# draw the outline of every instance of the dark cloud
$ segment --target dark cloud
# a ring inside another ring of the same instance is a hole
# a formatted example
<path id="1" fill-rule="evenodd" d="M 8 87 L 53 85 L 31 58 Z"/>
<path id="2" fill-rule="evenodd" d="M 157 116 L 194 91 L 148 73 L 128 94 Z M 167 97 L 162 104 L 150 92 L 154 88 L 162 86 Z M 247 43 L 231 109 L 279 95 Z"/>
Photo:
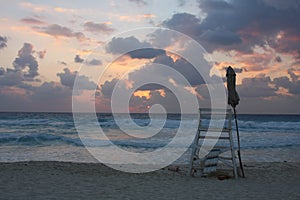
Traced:
<path id="1" fill-rule="evenodd" d="M 41 50 L 43 51 L 39 51 L 35 52 L 37 53 L 39 58 L 42 59 L 44 58 L 46 54 L 46 50 Z"/>
<path id="2" fill-rule="evenodd" d="M 155 87 L 154 84 L 148 84 L 138 88 L 137 89 L 136 91 L 141 90 L 151 90 L 149 94 L 151 98 L 141 97 L 132 95 L 129 102 L 129 108 L 131 112 L 147 112 L 149 108 L 149 106 L 151 106 L 155 104 L 159 104 L 163 106 L 169 114 L 170 113 L 175 113 L 179 111 L 180 111 L 180 109 L 178 101 L 175 95 L 169 90 L 160 86 Z M 120 81 L 121 83 L 120 87 L 125 87 L 122 89 L 126 90 L 126 87 L 122 84 L 122 80 L 120 80 L 116 78 L 113 79 L 109 81 L 105 81 L 100 87 L 101 94 L 102 95 L 98 96 L 98 101 L 104 102 L 109 109 L 111 105 L 110 97 L 111 99 L 113 89 L 114 89 L 118 81 Z M 162 90 L 164 94 L 162 96 Z"/>
<path id="3" fill-rule="evenodd" d="M 51 101 L 54 101 L 50 104 L 52 104 L 55 102 L 55 98 L 57 100 L 59 99 L 70 98 L 72 94 L 72 90 L 57 83 L 53 82 L 45 82 L 40 86 L 35 88 L 34 94 L 32 98 L 36 100 L 40 100 L 47 101 L 51 99 Z M 69 102 L 70 104 L 70 101 Z"/>
<path id="4" fill-rule="evenodd" d="M 229 45 L 238 44 L 242 42 L 241 38 L 236 34 L 230 31 L 222 30 L 208 30 L 199 36 L 200 40 L 203 40 L 213 44 L 226 45 L 224 46 Z"/>
<path id="5" fill-rule="evenodd" d="M 114 30 L 114 29 L 110 27 L 105 23 L 95 23 L 90 21 L 85 23 L 84 24 L 84 29 L 87 31 L 95 33 L 101 33 L 108 34 L 113 32 Z"/>
<path id="6" fill-rule="evenodd" d="M 100 85 L 101 94 L 105 97 L 107 98 L 111 98 L 112 94 L 112 92 L 115 86 L 119 80 L 120 79 L 115 78 L 109 81 L 105 81 L 104 84 Z"/>
<path id="7" fill-rule="evenodd" d="M 178 14 L 174 14 L 171 19 L 166 20 L 161 24 L 166 27 L 180 32 L 188 35 L 195 38 L 199 37 L 202 33 L 203 32 L 201 26 L 201 20 L 194 15 L 187 13 L 176 13 Z"/>
<path id="8" fill-rule="evenodd" d="M 94 82 L 90 81 L 88 77 L 83 75 L 79 75 L 77 71 L 72 72 L 67 68 L 65 68 L 63 73 L 57 73 L 57 75 L 60 79 L 61 84 L 70 88 L 73 88 L 75 80 L 76 77 L 78 85 L 80 88 L 77 89 L 85 90 L 83 89 L 89 90 L 93 90 L 96 88 L 96 84 Z"/>
<path id="9" fill-rule="evenodd" d="M 299 114 L 300 110 L 299 105 L 300 100 L 300 96 L 299 95 L 291 96 L 286 96 L 278 95 L 276 96 L 269 98 L 271 99 L 265 98 L 266 99 L 260 98 L 242 98 L 238 107 L 238 112 L 240 113 L 255 114 L 259 113 L 260 114 Z"/>
<path id="10" fill-rule="evenodd" d="M 150 43 L 146 42 L 141 42 L 136 38 L 132 36 L 131 37 L 123 38 L 115 38 L 115 37 L 108 43 L 106 47 L 106 51 L 109 53 L 116 54 L 126 54 L 130 56 L 132 58 L 136 58 L 140 59 L 144 58 L 148 59 L 156 57 L 160 55 L 165 54 L 165 50 L 152 48 Z"/>
<path id="11" fill-rule="evenodd" d="M 156 90 L 165 89 L 165 87 L 164 86 L 159 84 L 152 83 L 150 84 L 143 85 L 143 86 L 138 88 L 138 90 L 143 90 L 141 91 L 150 90 Z"/>
<path id="12" fill-rule="evenodd" d="M 24 43 L 23 47 L 18 51 L 18 57 L 14 60 L 13 65 L 16 71 L 21 71 L 24 73 L 24 77 L 30 78 L 28 80 L 32 79 L 38 75 L 39 75 L 38 70 L 38 62 L 37 62 L 35 57 L 32 54 L 34 53 L 33 49 L 33 45 L 29 43 Z M 27 69 L 28 67 L 28 71 Z"/>
<path id="13" fill-rule="evenodd" d="M 254 97 L 260 97 L 258 98 L 265 97 L 269 97 L 278 95 L 276 93 L 277 89 L 273 87 L 271 87 L 271 82 L 272 84 L 271 78 L 268 76 L 262 75 L 257 77 L 251 78 L 245 78 L 242 80 L 242 84 L 237 86 L 237 90 L 241 98 Z"/>
<path id="14" fill-rule="evenodd" d="M 163 89 L 164 94 L 162 96 L 161 89 L 160 91 L 156 90 L 152 90 L 149 94 L 151 98 L 147 99 L 148 98 L 142 97 L 132 96 L 129 103 L 132 110 L 134 112 L 138 111 L 139 112 L 148 112 L 149 108 L 150 107 L 156 104 L 160 105 L 165 109 L 167 113 L 182 113 L 180 112 L 181 110 L 180 105 L 177 98 L 174 93 L 167 89 Z"/>
<path id="15" fill-rule="evenodd" d="M 7 47 L 7 37 L 1 36 L 0 37 L 0 49 L 2 49 L 6 47 Z"/>
<path id="16" fill-rule="evenodd" d="M 80 63 L 84 62 L 84 59 L 80 58 L 80 55 L 76 55 L 74 59 L 75 64 L 76 63 Z"/>
<path id="17" fill-rule="evenodd" d="M 76 32 L 67 27 L 62 26 L 57 24 L 53 24 L 43 27 L 35 27 L 36 30 L 47 34 L 56 37 L 62 37 L 75 38 L 80 41 L 82 41 L 87 40 L 87 39 L 84 34 L 80 32 Z"/>
<path id="18" fill-rule="evenodd" d="M 101 60 L 96 59 L 92 59 L 92 60 L 86 62 L 87 65 L 93 66 L 97 66 L 102 64 Z"/>
<path id="19" fill-rule="evenodd" d="M 0 90 L 0 97 L 1 101 L 0 108 L 1 111 L 21 111 L 34 112 L 38 111 L 39 112 L 43 111 L 62 112 L 70 112 L 72 108 L 72 91 L 70 88 L 66 87 L 54 82 L 46 82 L 41 85 L 25 89 L 20 88 L 15 86 L 2 88 Z"/>
<path id="20" fill-rule="evenodd" d="M 151 47 L 151 45 L 149 43 L 145 42 L 141 42 L 136 38 L 132 36 L 131 37 L 123 38 L 118 38 L 114 37 L 107 45 L 106 47 L 106 51 L 109 53 L 116 54 L 122 54 L 127 53 L 133 50 L 138 49 L 145 47 Z"/>
<path id="21" fill-rule="evenodd" d="M 162 83 L 169 83 L 171 78 L 179 86 L 177 87 L 182 87 L 187 86 L 186 84 L 178 74 L 182 75 L 188 83 L 192 86 L 200 85 L 205 83 L 202 77 L 196 69 L 188 62 L 184 59 L 179 58 L 175 61 L 169 56 L 165 55 L 161 55 L 154 59 L 153 63 L 149 63 L 139 69 L 132 72 L 128 74 L 128 79 L 134 83 L 134 85 L 143 85 L 143 86 L 138 89 L 141 90 L 154 90 L 165 89 L 165 87 L 161 85 L 157 84 L 150 84 L 144 85 L 142 83 L 150 77 L 154 77 L 152 78 Z M 165 67 L 169 67 L 175 73 L 170 73 L 166 71 Z M 208 68 L 206 76 L 209 77 L 209 70 Z M 159 65 L 164 65 L 164 67 Z M 206 71 L 204 69 L 202 72 Z"/>
<path id="22" fill-rule="evenodd" d="M 194 66 L 183 58 L 180 58 L 175 61 L 170 57 L 166 55 L 164 55 L 156 58 L 153 62 L 156 63 L 162 64 L 170 67 L 174 69 L 184 76 L 190 84 L 190 85 L 194 86 L 203 84 L 205 82 L 202 77 Z M 209 69 L 205 70 L 202 71 L 209 71 Z M 208 76 L 209 78 L 209 74 L 205 74 Z"/>
<path id="23" fill-rule="evenodd" d="M 291 78 L 290 80 L 289 78 L 284 76 L 282 77 L 274 78 L 273 83 L 278 87 L 282 87 L 288 89 L 288 91 L 292 94 L 300 95 L 300 76 L 298 76 L 291 70 L 288 71 L 288 72 Z"/>
<path id="24" fill-rule="evenodd" d="M 144 59 L 142 58 L 149 59 L 154 58 L 160 55 L 164 55 L 166 53 L 165 50 L 160 49 L 148 48 L 143 48 L 145 49 L 140 49 L 132 51 L 128 53 L 132 59 L 133 58 Z"/>
<path id="25" fill-rule="evenodd" d="M 21 87 L 24 83 L 23 82 L 25 78 L 24 79 L 24 75 L 21 71 L 17 71 L 12 69 L 8 69 L 0 68 L 0 88 L 6 86 L 17 86 Z"/>
<path id="26" fill-rule="evenodd" d="M 205 47 L 207 51 L 211 52 L 215 50 L 234 50 L 251 53 L 255 46 L 262 46 L 269 45 L 278 52 L 285 53 L 289 53 L 297 51 L 300 44 L 300 36 L 299 38 L 300 27 L 298 21 L 293 19 L 300 19 L 300 9 L 299 2 L 293 1 L 288 1 L 288 6 L 280 6 L 285 3 L 275 0 L 255 0 L 251 1 L 245 0 L 234 0 L 230 1 L 220 0 L 199 0 L 199 6 L 202 11 L 206 13 L 205 18 L 201 19 L 194 15 L 186 13 L 178 13 L 173 15 L 171 19 L 165 20 L 162 24 L 166 27 L 179 31 L 186 34 L 199 41 Z"/>
<path id="27" fill-rule="evenodd" d="M 33 102 L 34 104 L 29 104 L 30 111 L 42 111 L 63 112 L 68 112 L 72 111 L 72 91 L 70 88 L 66 87 L 54 82 L 45 82 L 40 86 L 36 88 L 34 93 L 30 98 L 31 103 Z"/>
<path id="28" fill-rule="evenodd" d="M 179 40 L 181 36 L 178 32 L 161 29 L 159 29 L 148 35 L 150 41 L 152 45 L 153 46 L 159 48 L 164 48 L 169 46 Z"/>
<path id="29" fill-rule="evenodd" d="M 33 82 L 31 81 L 40 82 L 40 80 L 36 78 L 39 75 L 38 70 L 38 63 L 33 55 L 34 51 L 33 49 L 33 45 L 29 43 L 24 43 L 23 47 L 18 51 L 18 57 L 14 59 L 13 65 L 13 69 L 9 68 L 5 69 L 0 67 L 0 88 L 7 87 L 15 87 L 24 89 L 29 90 L 33 88 L 34 87 L 27 83 L 28 82 Z"/>
<path id="30" fill-rule="evenodd" d="M 33 25 L 41 25 L 46 24 L 46 23 L 40 20 L 33 18 L 24 18 L 20 20 L 21 22 Z"/>

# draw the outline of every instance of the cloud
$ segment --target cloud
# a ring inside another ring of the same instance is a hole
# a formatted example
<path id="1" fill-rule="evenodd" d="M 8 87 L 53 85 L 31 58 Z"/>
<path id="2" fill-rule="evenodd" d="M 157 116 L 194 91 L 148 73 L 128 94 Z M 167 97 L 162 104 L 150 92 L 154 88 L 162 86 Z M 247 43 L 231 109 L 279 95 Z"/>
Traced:
<path id="1" fill-rule="evenodd" d="M 32 54 L 34 53 L 33 49 L 33 45 L 29 43 L 24 43 L 23 47 L 18 51 L 18 57 L 14 60 L 13 65 L 16 71 L 21 71 L 24 73 L 24 77 L 27 77 L 29 81 L 30 80 L 34 80 L 32 79 L 38 75 L 39 75 L 38 70 L 38 62 L 37 62 L 35 57 Z M 28 68 L 28 69 L 26 72 L 25 70 Z"/>
<path id="2" fill-rule="evenodd" d="M 177 99 L 175 95 L 169 90 L 167 88 L 161 89 L 161 86 L 157 87 L 154 89 L 153 85 L 149 84 L 137 89 L 139 91 L 148 89 L 151 90 L 146 92 L 150 95 L 148 97 L 142 96 L 138 96 L 132 95 L 129 102 L 129 107 L 130 111 L 135 113 L 138 112 L 148 112 L 150 106 L 156 104 L 160 104 L 165 108 L 168 113 L 175 113 L 180 111 L 180 107 Z M 111 111 L 111 100 L 112 92 L 118 82 L 120 81 L 119 86 L 126 93 L 128 92 L 124 82 L 124 85 L 123 82 L 124 80 L 119 80 L 117 77 L 109 81 L 105 81 L 100 87 L 101 95 L 98 96 L 98 102 L 101 102 L 102 108 L 103 110 L 103 105 L 107 106 L 109 111 Z M 104 111 L 100 109 L 99 111 Z M 98 103 L 98 107 L 100 106 Z"/>
<path id="3" fill-rule="evenodd" d="M 81 63 L 85 60 L 81 58 L 80 59 L 80 55 L 76 55 L 74 59 L 74 62 L 77 63 Z"/>
<path id="4" fill-rule="evenodd" d="M 7 47 L 7 37 L 3 36 L 0 36 L 0 49 L 2 49 L 6 47 Z"/>
<path id="5" fill-rule="evenodd" d="M 78 86 L 80 90 L 94 90 L 97 86 L 94 82 L 90 81 L 88 77 L 83 75 L 79 75 L 77 71 L 72 72 L 67 68 L 65 68 L 63 73 L 57 73 L 57 75 L 60 79 L 61 84 L 70 88 L 73 88 L 75 80 L 76 77 L 78 85 Z"/>
<path id="6" fill-rule="evenodd" d="M 242 84 L 237 86 L 237 91 L 239 94 L 241 98 L 253 97 L 257 97 L 261 98 L 262 97 L 266 97 L 277 96 L 276 91 L 278 90 L 277 89 L 271 86 L 272 82 L 270 77 L 269 76 L 262 75 L 252 78 L 245 78 L 242 80 Z"/>
<path id="7" fill-rule="evenodd" d="M 173 44 L 179 41 L 181 36 L 178 32 L 161 29 L 159 29 L 148 35 L 150 41 L 153 47 L 154 46 L 160 48 L 165 48 L 172 45 Z"/>
<path id="8" fill-rule="evenodd" d="M 101 65 L 102 64 L 101 60 L 96 59 L 92 59 L 92 60 L 86 62 L 86 64 L 90 66 L 94 66 Z"/>
<path id="9" fill-rule="evenodd" d="M 296 75 L 292 70 L 288 70 L 289 76 L 290 74 L 291 79 L 288 79 L 290 78 L 284 76 L 276 78 L 274 78 L 273 83 L 278 87 L 282 87 L 288 89 L 288 91 L 292 94 L 300 95 L 300 76 Z"/>
<path id="10" fill-rule="evenodd" d="M 213 44 L 226 45 L 224 46 L 229 45 L 238 44 L 242 42 L 241 38 L 236 34 L 232 32 L 225 30 L 208 30 L 199 36 L 200 40 L 203 40 Z"/>
<path id="11" fill-rule="evenodd" d="M 27 24 L 36 25 L 43 25 L 47 23 L 40 20 L 33 18 L 22 18 L 20 21 Z"/>
<path id="12" fill-rule="evenodd" d="M 274 54 L 269 52 L 259 53 L 261 52 L 254 52 L 249 54 L 243 53 L 237 53 L 235 56 L 236 61 L 245 66 L 248 71 L 262 71 L 268 68 L 272 60 L 274 60 Z"/>
<path id="13" fill-rule="evenodd" d="M 136 38 L 133 36 L 125 38 L 118 38 L 114 37 L 107 45 L 106 47 L 106 51 L 109 53 L 116 54 L 122 54 L 127 53 L 133 50 L 138 49 L 145 47 L 151 47 L 151 45 L 149 43 L 145 42 L 141 42 Z"/>
<path id="14" fill-rule="evenodd" d="M 42 32 L 57 38 L 58 37 L 76 38 L 77 40 L 82 41 L 89 39 L 87 38 L 86 38 L 84 34 L 81 32 L 76 32 L 67 27 L 62 26 L 57 24 L 53 24 L 43 27 L 35 27 L 36 30 L 40 32 Z"/>
<path id="15" fill-rule="evenodd" d="M 129 103 L 130 104 L 131 112 L 148 112 L 149 108 L 153 105 L 157 104 L 161 105 L 165 109 L 167 113 L 180 113 L 181 110 L 180 105 L 176 96 L 170 90 L 166 89 L 162 90 L 153 90 L 149 92 L 149 98 L 134 96 L 133 95 Z"/>
<path id="16" fill-rule="evenodd" d="M 100 86 L 100 90 L 102 95 L 107 98 L 111 98 L 112 94 L 112 92 L 115 86 L 119 80 L 120 79 L 115 78 L 109 81 L 108 80 L 106 81 L 101 85 Z"/>
<path id="17" fill-rule="evenodd" d="M 35 88 L 34 90 L 34 94 L 32 98 L 36 100 L 41 100 L 46 101 L 50 100 L 53 101 L 52 104 L 55 102 L 55 98 L 57 100 L 59 99 L 70 98 L 72 94 L 72 90 L 71 90 L 68 88 L 64 87 L 57 83 L 53 82 L 45 82 L 40 86 Z"/>
<path id="18" fill-rule="evenodd" d="M 108 43 L 106 47 L 106 51 L 109 53 L 116 54 L 126 54 L 133 58 L 144 59 L 142 58 L 148 59 L 152 58 L 165 54 L 165 50 L 152 48 L 150 43 L 146 42 L 141 42 L 136 38 L 132 36 L 131 37 L 123 38 L 112 38 L 112 40 Z"/>
<path id="19" fill-rule="evenodd" d="M 194 15 L 186 13 L 176 13 L 169 19 L 165 20 L 162 24 L 163 26 L 185 33 L 201 43 L 205 47 L 207 51 L 211 52 L 215 50 L 224 50 L 222 51 L 233 50 L 250 53 L 253 52 L 253 47 L 258 46 L 263 47 L 267 45 L 281 53 L 289 53 L 297 51 L 300 44 L 300 40 L 299 33 L 300 29 L 296 19 L 300 18 L 300 9 L 299 2 L 291 1 L 288 2 L 289 6 L 277 6 L 283 4 L 276 0 L 256 0 L 252 1 L 244 0 L 234 0 L 230 1 L 220 0 L 199 0 L 199 8 L 207 15 L 200 19 Z"/>
<path id="20" fill-rule="evenodd" d="M 35 52 L 37 53 L 39 58 L 42 59 L 44 58 L 46 54 L 46 50 L 41 50 L 43 51 L 39 51 Z"/>
<path id="21" fill-rule="evenodd" d="M 197 38 L 198 37 L 202 34 L 201 20 L 194 15 L 187 13 L 177 13 L 173 15 L 171 19 L 166 19 L 168 20 L 163 21 L 162 25 L 166 27 L 180 32 L 188 35 L 191 37 Z"/>
<path id="22" fill-rule="evenodd" d="M 132 51 L 127 54 L 129 54 L 131 58 L 144 59 L 142 58 L 146 59 L 149 59 L 154 58 L 160 55 L 164 55 L 166 53 L 165 50 L 160 49 L 148 48 L 143 48 L 145 49 L 140 49 Z"/>
<path id="23" fill-rule="evenodd" d="M 4 68 L 0 68 L 0 88 L 6 86 L 17 86 L 22 87 L 24 79 L 24 74 L 20 71 L 16 71 L 11 69 L 7 69 L 5 70 Z"/>
<path id="24" fill-rule="evenodd" d="M 109 24 L 103 23 L 95 23 L 90 21 L 85 23 L 84 24 L 84 29 L 87 31 L 95 33 L 101 33 L 108 34 L 112 33 L 115 29 L 112 28 L 107 25 Z"/>
<path id="25" fill-rule="evenodd" d="M 186 78 L 189 83 L 193 86 L 198 85 L 205 83 L 202 77 L 194 66 L 184 59 L 182 58 L 180 58 L 175 61 L 169 56 L 164 55 L 156 58 L 153 62 L 155 63 L 159 63 L 170 67 L 176 70 L 177 71 Z M 208 75 L 209 77 L 209 74 L 205 74 Z M 179 83 L 180 85 L 180 82 L 176 82 Z"/>
<path id="26" fill-rule="evenodd" d="M 4 69 L 0 67 L 0 90 L 4 87 L 16 87 L 28 90 L 32 88 L 33 86 L 26 82 L 33 82 L 31 81 L 40 82 L 40 80 L 36 78 L 39 75 L 38 70 L 38 63 L 33 55 L 34 51 L 33 49 L 33 45 L 29 43 L 24 43 L 23 47 L 18 51 L 18 57 L 14 59 L 13 65 L 13 69 L 9 68 Z"/>
<path id="27" fill-rule="evenodd" d="M 0 88 L 0 97 L 1 101 L 0 108 L 1 111 L 18 111 L 16 112 L 22 111 L 33 112 L 37 111 L 39 112 L 43 111 L 62 112 L 70 112 L 72 109 L 72 91 L 70 88 L 63 86 L 58 83 L 52 82 L 44 82 L 42 85 L 24 89 L 17 87 L 12 86 L 8 87 Z"/>

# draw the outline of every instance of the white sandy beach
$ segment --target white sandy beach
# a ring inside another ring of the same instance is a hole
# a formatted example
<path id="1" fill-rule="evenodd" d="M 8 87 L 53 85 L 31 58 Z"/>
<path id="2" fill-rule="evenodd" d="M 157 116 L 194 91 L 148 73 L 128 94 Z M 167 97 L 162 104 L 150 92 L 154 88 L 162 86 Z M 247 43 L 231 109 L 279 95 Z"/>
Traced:
<path id="1" fill-rule="evenodd" d="M 196 177 L 188 177 L 186 174 L 186 166 L 180 166 L 179 171 L 175 172 L 165 169 L 154 172 L 143 174 L 131 174 L 117 171 L 98 163 L 44 162 L 18 162 L 14 163 L 0 163 L 0 199 L 109 199 L 296 199 L 300 199 L 300 163 L 281 162 L 273 163 L 245 163 L 246 178 L 241 178 L 237 180 L 231 179 L 221 181 L 215 176 L 206 178 Z"/>

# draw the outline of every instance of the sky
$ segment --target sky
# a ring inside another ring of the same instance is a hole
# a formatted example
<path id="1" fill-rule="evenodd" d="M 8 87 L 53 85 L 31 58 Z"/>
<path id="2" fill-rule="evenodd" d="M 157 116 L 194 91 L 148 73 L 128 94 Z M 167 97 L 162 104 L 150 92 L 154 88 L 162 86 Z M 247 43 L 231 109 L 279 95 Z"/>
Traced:
<path id="1" fill-rule="evenodd" d="M 146 112 L 155 104 L 162 104 L 168 112 L 179 112 L 180 100 L 176 99 L 176 93 L 166 87 L 167 83 L 177 88 L 176 92 L 189 93 L 197 97 L 200 106 L 209 106 L 211 101 L 209 90 L 210 85 L 217 87 L 226 87 L 226 67 L 231 66 L 236 70 L 237 88 L 241 101 L 237 107 L 239 113 L 268 114 L 300 114 L 300 2 L 296 0 L 202 0 L 104 0 L 100 1 L 58 0 L 20 1 L 2 1 L 0 16 L 0 111 L 59 112 L 71 112 L 74 100 L 81 105 L 81 111 L 85 111 L 84 105 L 93 103 L 98 112 L 111 112 L 111 103 L 116 85 L 124 92 L 129 92 L 134 88 L 128 107 L 131 112 Z M 200 75 L 188 60 L 181 54 L 199 58 Z M 187 37 L 197 42 L 204 49 L 200 52 L 189 45 Z M 73 92 L 74 80 L 81 85 L 78 91 Z M 156 79 L 153 84 L 141 85 L 150 78 Z M 163 66 L 176 72 L 169 75 Z M 187 83 L 179 78 L 183 76 Z"/>

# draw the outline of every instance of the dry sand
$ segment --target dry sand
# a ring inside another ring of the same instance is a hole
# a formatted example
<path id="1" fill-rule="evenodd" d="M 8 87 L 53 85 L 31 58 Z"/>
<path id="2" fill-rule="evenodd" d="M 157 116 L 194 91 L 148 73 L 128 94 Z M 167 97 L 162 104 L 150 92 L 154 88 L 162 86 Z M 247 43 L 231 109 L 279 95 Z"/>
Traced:
<path id="1" fill-rule="evenodd" d="M 231 179 L 221 181 L 214 177 L 205 178 L 197 177 L 188 177 L 186 174 L 186 167 L 180 166 L 178 172 L 169 171 L 168 169 L 164 169 L 149 173 L 143 174 L 131 174 L 117 171 L 109 168 L 101 164 L 89 163 L 47 162 L 21 162 L 17 163 L 0 163 L 0 199 L 98 199 L 201 199 L 296 199 L 300 199 L 300 163 L 245 163 L 246 178 L 237 180 Z"/>

